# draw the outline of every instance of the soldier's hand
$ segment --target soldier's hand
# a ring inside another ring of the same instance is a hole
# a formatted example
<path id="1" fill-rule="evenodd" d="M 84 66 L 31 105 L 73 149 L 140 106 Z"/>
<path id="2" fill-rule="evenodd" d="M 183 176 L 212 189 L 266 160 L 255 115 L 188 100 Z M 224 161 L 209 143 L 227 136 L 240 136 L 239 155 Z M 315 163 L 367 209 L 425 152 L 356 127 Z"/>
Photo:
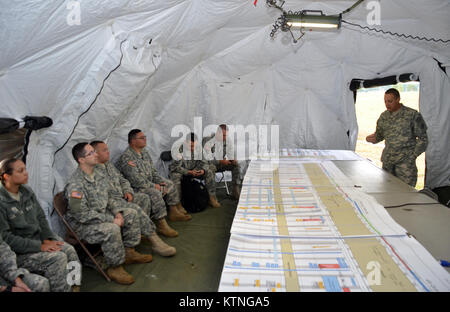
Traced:
<path id="1" fill-rule="evenodd" d="M 373 134 L 371 134 L 366 137 L 366 141 L 374 144 L 376 143 L 376 137 L 374 132 Z"/>
<path id="2" fill-rule="evenodd" d="M 132 202 L 133 200 L 133 195 L 130 193 L 126 193 L 125 192 L 124 197 L 128 202 Z"/>
<path id="3" fill-rule="evenodd" d="M 64 242 L 63 241 L 49 240 L 44 240 L 43 243 L 56 246 L 56 247 L 64 245 Z"/>
<path id="4" fill-rule="evenodd" d="M 198 170 L 197 173 L 198 176 L 201 176 L 205 174 L 205 172 L 202 168 L 202 170 Z"/>
<path id="5" fill-rule="evenodd" d="M 32 290 L 28 291 L 20 287 L 14 286 L 13 286 L 11 290 L 11 292 L 32 292 L 30 291 Z"/>
<path id="6" fill-rule="evenodd" d="M 63 241 L 51 240 L 43 240 L 43 243 L 54 244 L 59 245 L 59 246 L 64 244 L 64 242 Z"/>
<path id="7" fill-rule="evenodd" d="M 116 224 L 120 227 L 122 227 L 124 223 L 124 221 L 123 217 L 121 213 L 117 213 L 115 217 L 114 222 Z"/>
<path id="8" fill-rule="evenodd" d="M 227 163 L 230 161 L 226 160 L 220 160 L 219 162 L 220 164 L 225 166 L 229 164 Z"/>
<path id="9" fill-rule="evenodd" d="M 24 283 L 20 277 L 17 277 L 15 281 L 15 286 L 22 289 L 26 292 L 31 292 L 31 288 L 30 290 L 29 287 Z"/>
<path id="10" fill-rule="evenodd" d="M 155 188 L 159 191 L 161 191 L 161 186 L 159 184 L 155 184 Z"/>
<path id="11" fill-rule="evenodd" d="M 51 241 L 44 241 L 41 246 L 41 251 L 46 252 L 52 252 L 59 251 L 62 249 L 59 246 Z"/>

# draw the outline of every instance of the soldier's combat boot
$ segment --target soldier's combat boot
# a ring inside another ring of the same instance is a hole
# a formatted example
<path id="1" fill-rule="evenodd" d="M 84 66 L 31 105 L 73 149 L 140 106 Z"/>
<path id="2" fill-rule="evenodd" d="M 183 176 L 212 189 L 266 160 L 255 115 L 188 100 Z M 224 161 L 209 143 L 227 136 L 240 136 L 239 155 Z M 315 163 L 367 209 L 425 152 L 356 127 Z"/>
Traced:
<path id="1" fill-rule="evenodd" d="M 179 212 L 181 212 L 183 214 L 188 215 L 188 213 L 182 205 L 180 201 L 176 206 Z"/>
<path id="2" fill-rule="evenodd" d="M 134 283 L 134 279 L 129 273 L 125 271 L 122 265 L 118 265 L 120 266 L 112 267 L 108 268 L 106 273 L 111 279 L 112 280 L 120 284 L 127 285 Z"/>
<path id="3" fill-rule="evenodd" d="M 152 250 L 156 253 L 162 256 L 169 257 L 167 256 L 172 256 L 176 254 L 176 249 L 173 247 L 168 245 L 160 239 L 156 233 L 152 233 L 149 239 L 151 241 L 152 245 Z"/>
<path id="4" fill-rule="evenodd" d="M 147 263 L 152 261 L 152 255 L 141 254 L 138 252 L 133 248 L 125 248 L 125 264 L 142 263 Z"/>
<path id="5" fill-rule="evenodd" d="M 169 226 L 164 217 L 159 220 L 157 220 L 157 232 L 167 237 L 177 237 L 179 233 Z"/>
<path id="6" fill-rule="evenodd" d="M 189 215 L 182 214 L 182 213 L 178 211 L 177 207 L 174 204 L 172 207 L 171 205 L 168 213 L 170 222 L 171 221 L 188 221 L 192 219 L 193 218 Z"/>
<path id="7" fill-rule="evenodd" d="M 220 208 L 221 206 L 219 202 L 218 203 L 217 199 L 215 195 L 210 195 L 210 201 L 209 203 L 211 207 L 216 208 Z"/>

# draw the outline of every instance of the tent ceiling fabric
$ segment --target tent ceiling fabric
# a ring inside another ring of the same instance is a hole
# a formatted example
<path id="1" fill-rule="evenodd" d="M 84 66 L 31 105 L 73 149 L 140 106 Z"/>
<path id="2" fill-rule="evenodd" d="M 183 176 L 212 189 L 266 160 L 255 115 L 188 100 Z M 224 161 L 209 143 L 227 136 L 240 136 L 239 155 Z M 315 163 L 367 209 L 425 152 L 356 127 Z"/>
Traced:
<path id="1" fill-rule="evenodd" d="M 155 1 L 131 0 L 65 1 L 1 1 L 0 15 L 0 104 L 3 117 L 17 119 L 28 115 L 52 117 L 54 123 L 51 128 L 34 131 L 31 136 L 28 159 L 30 183 L 44 207 L 50 208 L 53 194 L 61 190 L 76 165 L 70 154 L 71 147 L 82 140 L 103 139 L 110 143 L 113 159 L 126 147 L 126 135 L 131 128 L 140 128 L 148 134 L 151 153 L 154 160 L 176 140 L 169 135 L 176 124 L 185 124 L 192 128 L 194 117 L 202 116 L 204 125 L 225 122 L 233 124 L 280 124 L 280 147 L 354 149 L 358 130 L 352 92 L 347 89 L 352 78 L 369 79 L 408 72 L 419 74 L 421 82 L 421 110 L 429 128 L 430 146 L 427 151 L 427 187 L 450 185 L 450 132 L 449 77 L 439 68 L 435 59 L 445 64 L 450 62 L 450 44 L 412 40 L 371 33 L 345 24 L 337 33 L 308 32 L 297 44 L 293 44 L 289 33 L 278 32 L 273 40 L 269 36 L 274 22 L 281 15 L 278 10 L 266 7 L 265 1 L 224 0 L 177 0 Z M 381 28 L 399 33 L 446 39 L 450 39 L 450 3 L 446 0 L 397 0 L 381 2 Z M 337 14 L 351 6 L 355 1 L 287 1 L 284 6 L 285 10 L 320 9 L 326 14 Z M 364 25 L 369 11 L 365 5 L 367 1 L 343 17 L 348 21 Z M 69 3 L 80 3 L 80 25 L 68 25 Z"/>

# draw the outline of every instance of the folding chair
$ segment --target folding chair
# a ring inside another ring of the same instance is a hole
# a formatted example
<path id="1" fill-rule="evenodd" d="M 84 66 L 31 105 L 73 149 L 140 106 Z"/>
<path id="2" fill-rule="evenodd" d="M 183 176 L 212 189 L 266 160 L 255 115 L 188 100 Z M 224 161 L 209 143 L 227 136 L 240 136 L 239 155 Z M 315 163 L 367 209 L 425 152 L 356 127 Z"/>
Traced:
<path id="1" fill-rule="evenodd" d="M 225 188 L 226 190 L 227 195 L 231 195 L 230 194 L 227 182 L 227 177 L 226 177 L 225 173 L 228 172 L 230 175 L 231 173 L 231 171 L 225 170 L 226 171 L 222 171 L 216 172 L 216 182 L 219 183 L 224 182 L 225 185 L 221 187 L 217 187 L 220 188 Z M 228 181 L 232 181 L 230 180 L 232 179 L 228 180 Z"/>
<path id="2" fill-rule="evenodd" d="M 169 166 L 170 162 L 174 159 L 172 159 L 171 151 L 163 151 L 160 155 L 160 157 L 162 165 L 164 172 L 165 177 L 168 178 L 169 178 Z"/>
<path id="3" fill-rule="evenodd" d="M 61 193 L 56 194 L 53 201 L 53 205 L 55 210 L 66 227 L 67 229 L 65 240 L 72 245 L 79 244 L 90 259 L 95 265 L 97 269 L 105 278 L 109 283 L 111 280 L 98 263 L 95 257 L 101 253 L 101 249 L 93 255 L 91 253 L 86 246 L 87 242 L 81 241 L 75 232 L 74 232 L 72 228 L 69 224 L 64 217 L 67 211 L 68 203 L 64 196 L 63 192 L 59 192 Z"/>

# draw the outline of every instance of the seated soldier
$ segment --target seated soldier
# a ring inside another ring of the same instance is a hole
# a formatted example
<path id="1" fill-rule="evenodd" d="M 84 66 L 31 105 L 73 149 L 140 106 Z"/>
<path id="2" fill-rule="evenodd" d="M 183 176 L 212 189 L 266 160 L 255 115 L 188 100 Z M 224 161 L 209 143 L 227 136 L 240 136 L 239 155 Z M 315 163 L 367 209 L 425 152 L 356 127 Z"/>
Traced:
<path id="1" fill-rule="evenodd" d="M 0 292 L 6 291 L 7 292 L 46 292 L 50 291 L 50 285 L 48 279 L 42 276 L 35 274 L 31 274 L 28 270 L 17 267 L 16 258 L 15 254 L 6 243 L 2 241 L 2 237 L 0 234 Z"/>
<path id="2" fill-rule="evenodd" d="M 152 243 L 155 252 L 163 256 L 171 256 L 176 253 L 176 249 L 164 243 L 155 232 L 156 227 L 150 218 L 151 214 L 151 205 L 149 197 L 145 194 L 141 193 L 134 193 L 129 183 L 120 173 L 109 160 L 110 156 L 108 146 L 103 142 L 97 141 L 89 143 L 95 150 L 98 156 L 98 168 L 108 179 L 110 186 L 110 203 L 116 206 L 117 208 L 124 207 L 133 209 L 137 211 L 140 224 L 142 237 Z M 153 213 L 157 217 L 158 229 L 167 236 L 173 237 L 179 234 L 169 227 L 164 217 L 167 213 L 165 211 Z"/>
<path id="3" fill-rule="evenodd" d="M 159 175 L 153 164 L 152 160 L 149 154 L 145 149 L 146 145 L 146 137 L 142 131 L 138 129 L 134 129 L 129 132 L 128 137 L 129 146 L 120 157 L 117 163 L 117 167 L 127 180 L 128 180 L 135 191 L 145 193 L 150 197 L 152 205 L 155 209 L 160 210 L 164 209 L 166 202 L 169 207 L 168 215 L 170 221 L 187 221 L 192 218 L 181 205 L 179 195 L 172 181 L 166 179 Z"/>
<path id="4" fill-rule="evenodd" d="M 28 175 L 25 164 L 20 159 L 8 159 L 0 166 L 0 176 L 1 180 L 0 191 L 0 232 L 4 240 L 16 254 L 18 266 L 47 278 L 49 282 L 51 291 L 60 292 L 70 292 L 71 287 L 66 280 L 69 273 L 67 266 L 69 262 L 75 261 L 79 263 L 78 257 L 74 248 L 51 231 L 43 211 L 32 190 L 25 185 L 28 181 Z M 80 286 L 75 286 L 71 290 L 78 291 Z"/>
<path id="5" fill-rule="evenodd" d="M 106 263 L 110 266 L 106 272 L 110 278 L 120 284 L 131 284 L 135 281 L 132 276 L 125 271 L 122 264 L 145 263 L 152 261 L 152 256 L 139 253 L 133 248 L 140 243 L 141 236 L 139 219 L 137 213 L 134 209 L 122 208 L 110 203 L 109 186 L 108 180 L 101 171 L 95 168 L 98 163 L 97 155 L 93 147 L 84 141 L 75 145 L 72 150 L 73 157 L 79 165 L 69 180 L 65 188 L 65 195 L 68 200 L 67 220 L 79 237 L 90 244 L 100 244 Z"/>
<path id="6" fill-rule="evenodd" d="M 215 134 L 212 135 L 203 139 L 203 144 L 205 151 L 211 152 L 215 157 L 215 159 L 209 161 L 210 170 L 215 177 L 216 172 L 222 172 L 228 170 L 232 172 L 232 194 L 235 199 L 239 200 L 241 183 L 240 172 L 240 168 L 239 164 L 235 158 L 233 145 L 227 136 L 228 132 L 228 126 L 222 123 L 218 128 Z"/>
<path id="7" fill-rule="evenodd" d="M 187 175 L 202 179 L 205 179 L 206 184 L 206 188 L 210 197 L 210 205 L 215 208 L 221 207 L 217 200 L 215 192 L 215 177 L 210 170 L 207 161 L 202 159 L 195 159 L 194 150 L 200 148 L 200 157 L 202 157 L 201 146 L 197 142 L 197 136 L 193 133 L 189 133 L 186 138 L 187 151 L 183 148 L 182 159 L 173 161 L 170 166 L 170 178 L 176 186 L 178 193 L 182 197 L 181 182 L 182 178 Z"/>

